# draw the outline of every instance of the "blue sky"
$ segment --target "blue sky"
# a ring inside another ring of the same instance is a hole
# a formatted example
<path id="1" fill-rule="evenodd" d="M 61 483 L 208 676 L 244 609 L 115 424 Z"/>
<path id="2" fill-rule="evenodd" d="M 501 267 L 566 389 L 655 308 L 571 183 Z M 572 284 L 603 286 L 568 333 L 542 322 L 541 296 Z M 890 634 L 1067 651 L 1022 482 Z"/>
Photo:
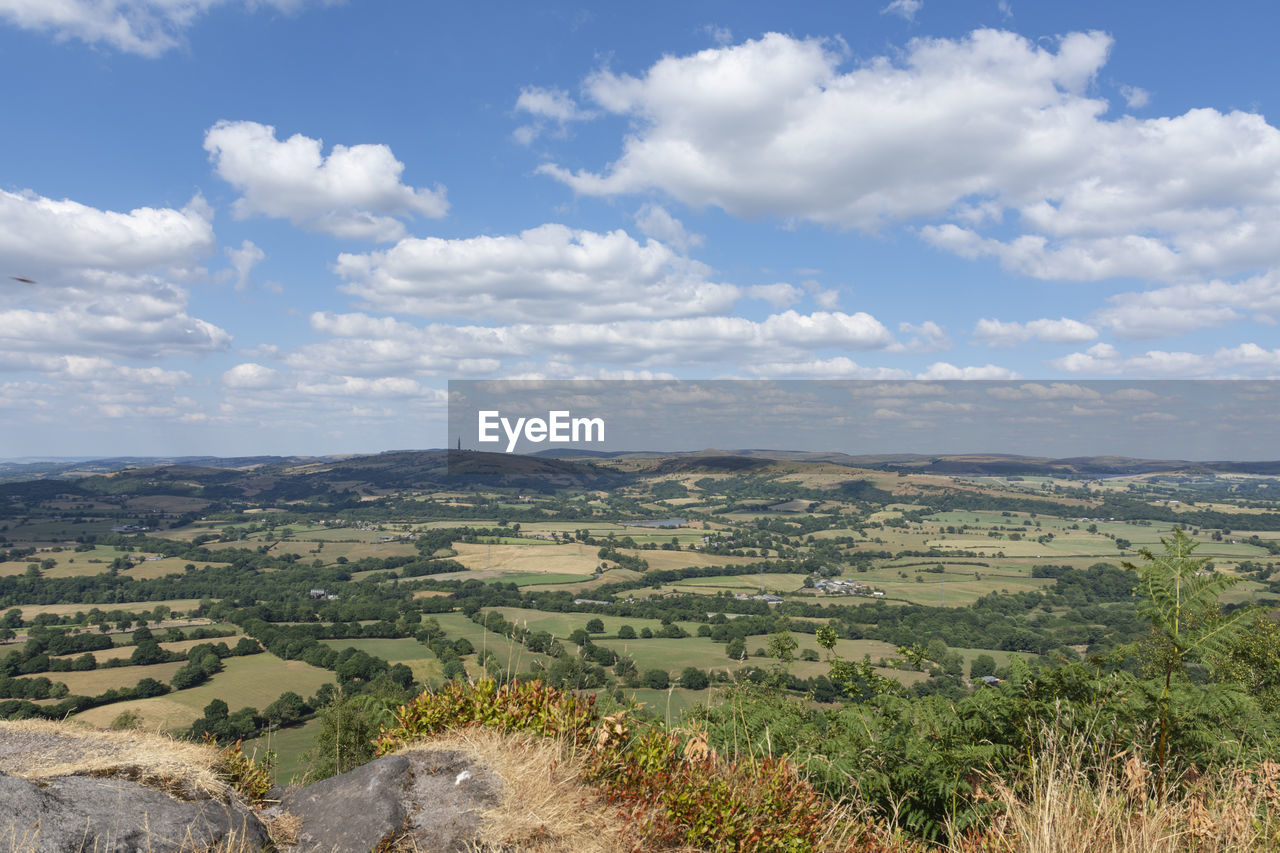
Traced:
<path id="1" fill-rule="evenodd" d="M 833 3 L 467 4 L 283 0 L 0 0 L 0 74 L 6 131 L 0 144 L 0 455 L 335 453 L 444 445 L 448 378 L 1085 379 L 1275 378 L 1280 372 L 1280 130 L 1273 124 L 1276 15 L 1271 4 L 1146 4 L 907 0 Z"/>

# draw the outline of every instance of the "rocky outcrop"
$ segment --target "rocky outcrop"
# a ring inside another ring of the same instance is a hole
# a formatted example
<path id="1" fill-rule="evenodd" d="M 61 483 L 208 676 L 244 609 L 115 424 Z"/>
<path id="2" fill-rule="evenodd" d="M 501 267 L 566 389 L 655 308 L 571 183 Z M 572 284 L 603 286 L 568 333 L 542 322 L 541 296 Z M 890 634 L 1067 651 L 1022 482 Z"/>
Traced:
<path id="1" fill-rule="evenodd" d="M 446 852 L 468 850 L 477 837 L 484 811 L 497 805 L 500 782 L 493 773 L 475 764 L 463 752 L 424 748 L 382 758 L 346 773 L 285 794 L 279 808 L 301 820 L 296 853 L 366 853 L 382 841 L 394 841 L 410 849 Z"/>
<path id="2" fill-rule="evenodd" d="M 207 797 L 186 802 L 120 777 L 67 776 L 36 782 L 0 773 L 0 840 L 5 848 L 20 853 L 133 853 L 147 850 L 156 853 L 207 848 L 216 845 L 223 849 L 261 850 L 271 843 L 265 826 L 251 810 L 235 801 L 223 802 Z"/>

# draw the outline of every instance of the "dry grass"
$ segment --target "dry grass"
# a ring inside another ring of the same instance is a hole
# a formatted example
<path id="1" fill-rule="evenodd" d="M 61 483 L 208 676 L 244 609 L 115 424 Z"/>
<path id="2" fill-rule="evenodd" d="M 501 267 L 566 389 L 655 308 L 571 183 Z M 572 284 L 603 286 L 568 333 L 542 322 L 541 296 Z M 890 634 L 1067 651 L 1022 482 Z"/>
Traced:
<path id="1" fill-rule="evenodd" d="M 485 813 L 476 853 L 514 849 L 531 853 L 622 853 L 635 847 L 625 839 L 617 817 L 583 780 L 583 766 L 553 740 L 477 727 L 454 730 L 429 741 L 417 741 L 401 752 L 423 748 L 458 750 L 493 772 L 501 779 L 500 804 Z"/>
<path id="2" fill-rule="evenodd" d="M 1237 767 L 1219 774 L 1185 782 L 1176 791 L 1157 797 L 1151 769 L 1135 756 L 1114 760 L 1100 771 L 1089 774 L 1082 746 L 1051 746 L 1033 761 L 1026 791 L 1016 792 L 1004 784 L 994 784 L 992 794 L 1002 811 L 985 835 L 952 846 L 957 853 L 1000 852 L 1016 853 L 1223 853 L 1280 849 L 1280 763 L 1266 761 L 1254 770 Z"/>
<path id="3" fill-rule="evenodd" d="M 211 746 L 175 740 L 166 736 L 135 731 L 101 731 L 45 720 L 0 721 L 0 771 L 33 781 L 68 775 L 120 776 L 160 789 L 171 795 L 188 798 L 203 796 L 225 801 L 231 789 L 215 772 L 219 752 Z"/>

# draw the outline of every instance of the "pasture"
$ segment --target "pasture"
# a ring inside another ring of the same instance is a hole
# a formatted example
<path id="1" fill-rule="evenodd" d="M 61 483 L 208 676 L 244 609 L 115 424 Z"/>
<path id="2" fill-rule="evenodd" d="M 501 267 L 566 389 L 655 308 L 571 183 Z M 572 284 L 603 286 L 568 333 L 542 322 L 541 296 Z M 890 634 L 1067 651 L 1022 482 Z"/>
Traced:
<path id="1" fill-rule="evenodd" d="M 86 711 L 72 718 L 99 727 L 107 727 L 122 711 L 133 710 L 141 715 L 143 729 L 150 731 L 169 731 L 185 728 L 202 715 L 203 708 L 216 698 L 226 701 L 232 712 L 248 705 L 261 710 L 286 691 L 292 691 L 305 698 L 311 697 L 322 684 L 334 681 L 333 672 L 311 666 L 301 661 L 284 661 L 268 653 L 223 659 L 224 670 L 205 683 L 189 689 L 162 696 L 110 704 Z M 104 672 L 129 672 L 145 668 L 127 667 Z M 165 664 L 176 668 L 179 664 Z"/>

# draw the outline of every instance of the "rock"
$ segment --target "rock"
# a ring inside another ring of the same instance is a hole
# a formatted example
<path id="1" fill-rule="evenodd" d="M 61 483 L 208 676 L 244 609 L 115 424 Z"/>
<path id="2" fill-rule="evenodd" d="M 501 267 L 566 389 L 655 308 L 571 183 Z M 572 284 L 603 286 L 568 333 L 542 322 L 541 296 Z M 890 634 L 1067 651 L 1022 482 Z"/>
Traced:
<path id="1" fill-rule="evenodd" d="M 193 801 L 176 800 L 156 790 L 122 778 L 71 776 L 53 778 L 40 784 L 0 773 L 0 837 L 10 849 L 42 853 L 133 853 L 142 849 L 156 853 L 213 846 L 234 839 L 243 840 L 250 851 L 269 846 L 268 832 L 254 813 L 243 805 L 206 799 Z"/>
<path id="2" fill-rule="evenodd" d="M 498 803 L 499 780 L 492 772 L 475 764 L 463 752 L 423 748 L 376 760 L 344 774 L 290 792 L 280 801 L 280 809 L 302 820 L 295 853 L 366 853 L 384 839 L 394 838 L 415 849 L 444 853 L 470 850 L 479 833 L 482 812 Z"/>
<path id="3" fill-rule="evenodd" d="M 383 839 L 404 829 L 408 812 L 401 800 L 409 783 L 410 761 L 402 756 L 386 756 L 345 773 L 290 792 L 280 802 L 281 809 L 301 819 L 301 825 L 296 850 L 300 853 L 323 851 L 327 853 L 367 853 Z"/>
<path id="4" fill-rule="evenodd" d="M 498 804 L 501 784 L 497 776 L 490 771 L 476 764 L 462 752 L 424 748 L 403 753 L 411 762 L 412 782 L 408 797 L 410 808 L 409 834 L 416 849 L 439 851 L 467 851 L 478 835 L 483 811 Z"/>

